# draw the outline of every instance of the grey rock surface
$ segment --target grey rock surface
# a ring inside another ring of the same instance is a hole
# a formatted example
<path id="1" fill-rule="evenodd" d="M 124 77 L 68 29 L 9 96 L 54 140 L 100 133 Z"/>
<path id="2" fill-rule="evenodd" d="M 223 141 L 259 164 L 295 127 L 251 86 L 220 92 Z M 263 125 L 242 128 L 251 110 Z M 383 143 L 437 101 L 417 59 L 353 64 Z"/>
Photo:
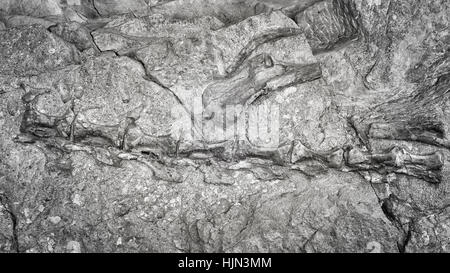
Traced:
<path id="1" fill-rule="evenodd" d="M 7 28 L 0 33 L 1 38 L 0 43 L 0 58 L 2 58 L 2 66 L 0 72 L 3 75 L 16 75 L 20 76 L 31 75 L 36 75 L 45 71 L 54 70 L 73 64 L 79 63 L 79 53 L 73 45 L 48 32 L 45 28 L 37 25 L 30 25 L 26 26 L 13 28 Z"/>
<path id="2" fill-rule="evenodd" d="M 411 1 L 395 0 L 306 0 L 302 1 L 236 0 L 37 1 L 0 1 L 0 252 L 416 252 L 449 252 L 450 236 L 449 136 L 450 50 L 449 26 L 450 4 L 444 0 Z"/>

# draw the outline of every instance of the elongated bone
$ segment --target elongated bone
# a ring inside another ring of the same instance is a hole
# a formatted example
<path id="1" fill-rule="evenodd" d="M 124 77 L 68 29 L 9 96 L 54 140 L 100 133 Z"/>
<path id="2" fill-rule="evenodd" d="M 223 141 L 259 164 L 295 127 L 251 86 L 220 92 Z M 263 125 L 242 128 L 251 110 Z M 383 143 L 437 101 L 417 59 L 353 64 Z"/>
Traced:
<path id="1" fill-rule="evenodd" d="M 394 173 L 404 174 L 419 178 L 432 183 L 440 183 L 442 179 L 441 171 L 444 164 L 444 156 L 442 152 L 438 151 L 430 154 L 418 155 L 411 153 L 402 148 L 394 147 L 394 148 L 385 153 L 377 153 L 373 154 L 354 149 L 349 150 L 345 155 L 347 166 L 355 170 L 362 170 L 367 171 L 372 170 L 383 174 Z"/>
<path id="2" fill-rule="evenodd" d="M 265 93 L 275 91 L 296 84 L 314 80 L 321 77 L 321 69 L 318 63 L 304 65 L 280 63 L 275 63 L 271 56 L 267 54 L 260 54 L 246 61 L 241 69 L 234 73 L 208 86 L 203 93 L 202 98 L 204 109 L 205 117 L 209 117 L 218 108 L 222 108 L 228 105 L 246 105 L 250 103 L 258 97 Z"/>

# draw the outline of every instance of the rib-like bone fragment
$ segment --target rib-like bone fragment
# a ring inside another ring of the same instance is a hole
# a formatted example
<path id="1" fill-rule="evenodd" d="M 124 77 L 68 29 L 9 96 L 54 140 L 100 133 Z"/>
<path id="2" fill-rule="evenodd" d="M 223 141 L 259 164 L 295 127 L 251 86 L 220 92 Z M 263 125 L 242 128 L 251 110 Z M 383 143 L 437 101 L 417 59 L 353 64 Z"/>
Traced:
<path id="1" fill-rule="evenodd" d="M 360 122 L 361 132 L 366 133 L 369 138 L 376 139 L 382 139 L 399 140 L 420 142 L 439 147 L 450 148 L 450 144 L 447 131 L 448 118 L 443 110 L 449 98 L 450 88 L 450 73 L 441 77 L 431 86 L 424 85 L 417 89 L 408 97 L 390 101 L 376 107 Z"/>
<path id="2" fill-rule="evenodd" d="M 370 125 L 369 133 L 369 137 L 373 138 L 384 139 L 388 139 L 407 140 L 416 141 L 432 145 L 450 148 L 450 141 L 443 138 L 441 133 L 435 131 L 431 131 L 421 130 L 417 128 L 412 128 L 406 123 L 374 123 Z"/>

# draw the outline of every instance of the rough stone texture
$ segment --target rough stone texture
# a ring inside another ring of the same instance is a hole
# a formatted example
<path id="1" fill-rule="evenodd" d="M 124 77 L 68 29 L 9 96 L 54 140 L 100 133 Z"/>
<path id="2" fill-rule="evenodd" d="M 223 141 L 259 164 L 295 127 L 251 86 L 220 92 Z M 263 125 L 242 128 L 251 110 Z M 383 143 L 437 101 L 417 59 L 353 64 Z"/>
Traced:
<path id="1" fill-rule="evenodd" d="M 77 22 L 63 22 L 56 24 L 52 24 L 49 28 L 50 31 L 63 39 L 75 45 L 77 49 L 81 51 L 85 50 L 94 46 L 90 32 L 88 28 Z"/>
<path id="2" fill-rule="evenodd" d="M 165 0 L 159 1 L 157 0 L 155 4 L 151 6 L 151 11 L 160 14 L 170 17 L 184 19 L 190 19 L 205 16 L 212 16 L 217 18 L 227 25 L 235 23 L 252 16 L 269 10 L 264 4 L 259 1 L 221 0 L 183 0 L 169 1 Z"/>
<path id="3" fill-rule="evenodd" d="M 35 17 L 43 17 L 66 20 L 81 22 L 85 22 L 89 18 L 93 18 L 98 16 L 98 12 L 93 4 L 92 0 L 2 0 L 0 3 L 0 11 L 6 12 L 7 14 L 20 15 L 25 15 Z"/>
<path id="4" fill-rule="evenodd" d="M 74 46 L 52 34 L 42 27 L 33 25 L 16 28 L 8 28 L 0 33 L 0 57 L 3 61 L 0 70 L 1 75 L 35 75 L 50 70 L 55 70 L 62 67 L 79 62 L 79 57 L 78 52 Z"/>
<path id="5" fill-rule="evenodd" d="M 121 14 L 133 12 L 139 12 L 147 10 L 147 1 L 141 0 L 130 0 L 126 1 L 114 0 L 93 0 L 93 4 L 95 8 L 101 16 L 107 16 L 117 14 Z"/>
<path id="6" fill-rule="evenodd" d="M 413 252 L 449 252 L 450 235 L 449 136 L 450 47 L 449 32 L 450 4 L 444 0 L 413 1 L 343 0 L 274 1 L 270 0 L 80 1 L 0 1 L 0 214 L 0 252 Z M 268 120 L 254 120 L 254 109 L 276 121 L 279 131 L 270 129 L 262 135 Z M 223 133 L 218 128 L 241 122 L 243 135 Z"/>
<path id="7" fill-rule="evenodd" d="M 27 16 L 25 15 L 14 15 L 12 16 L 4 16 L 3 19 L 5 21 L 5 25 L 9 27 L 18 27 L 30 25 L 39 25 L 45 28 L 47 28 L 55 24 L 56 23 L 46 19 Z"/>
<path id="8" fill-rule="evenodd" d="M 330 0 L 328 1 L 323 1 L 309 7 L 302 12 L 298 13 L 295 19 L 306 35 L 314 52 L 319 52 L 324 50 L 328 50 L 352 39 L 357 38 L 358 24 L 353 4 L 351 1 L 340 1 Z"/>

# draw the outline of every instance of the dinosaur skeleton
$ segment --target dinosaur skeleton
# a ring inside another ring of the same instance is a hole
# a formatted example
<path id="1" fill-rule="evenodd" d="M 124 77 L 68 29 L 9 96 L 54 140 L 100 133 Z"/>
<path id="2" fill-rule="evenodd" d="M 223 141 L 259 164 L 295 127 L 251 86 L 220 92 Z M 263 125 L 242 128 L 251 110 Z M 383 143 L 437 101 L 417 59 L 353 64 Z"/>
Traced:
<path id="1" fill-rule="evenodd" d="M 16 141 L 30 143 L 42 139 L 61 137 L 73 142 L 84 141 L 79 132 L 83 131 L 83 137 L 105 140 L 96 143 L 96 145 L 116 146 L 124 150 L 118 159 L 125 160 L 132 160 L 136 158 L 135 152 L 154 154 L 157 158 L 163 156 L 176 157 L 180 156 L 202 158 L 201 154 L 210 155 L 226 161 L 251 157 L 270 159 L 277 164 L 290 166 L 300 164 L 307 160 L 316 160 L 329 167 L 345 171 L 374 171 L 383 175 L 394 173 L 416 177 L 432 183 L 442 182 L 441 172 L 444 164 L 444 155 L 439 151 L 427 154 L 414 154 L 403 148 L 395 146 L 385 151 L 376 151 L 354 147 L 338 147 L 330 151 L 321 152 L 310 149 L 297 140 L 274 147 L 257 147 L 248 138 L 214 139 L 203 138 L 195 141 L 184 142 L 169 135 L 154 136 L 150 137 L 139 131 L 140 116 L 146 106 L 140 104 L 144 97 L 139 97 L 134 101 L 122 99 L 123 103 L 113 102 L 117 105 L 108 110 L 109 115 L 114 117 L 115 123 L 111 123 L 107 115 L 97 114 L 97 118 L 108 125 L 100 126 L 81 120 L 86 113 L 99 106 L 92 105 L 92 109 L 83 109 L 84 113 L 79 114 L 65 104 L 75 101 L 75 97 L 60 101 L 38 100 L 52 90 L 28 90 L 23 98 L 26 108 L 21 129 L 24 134 L 17 137 Z M 204 89 L 201 97 L 203 110 L 201 122 L 205 124 L 217 122 L 213 117 L 229 106 L 243 106 L 242 111 L 236 115 L 245 114 L 245 110 L 268 94 L 320 78 L 322 73 L 319 63 L 289 63 L 279 60 L 268 53 L 253 54 L 260 45 L 273 40 L 262 31 L 262 35 L 255 38 L 258 42 L 250 41 L 247 47 L 232 59 L 238 65 L 227 70 L 227 74 L 214 78 Z M 366 139 L 386 139 L 416 141 L 448 148 L 450 145 L 442 130 L 435 130 L 436 126 L 429 126 L 407 120 L 408 112 L 393 112 L 389 117 L 385 116 L 392 110 L 380 108 L 374 111 L 373 115 L 359 122 L 359 134 L 364 134 Z M 38 104 L 55 102 L 61 105 L 60 115 L 52 116 L 39 110 Z M 86 102 L 115 99 L 111 96 L 106 96 L 94 88 L 82 91 L 88 95 Z M 444 78 L 430 90 L 443 96 L 448 94 L 448 79 Z M 351 18 L 346 18 L 345 23 L 350 26 L 350 31 L 341 30 L 347 38 L 354 37 L 356 22 Z M 122 92 L 133 92 L 141 87 L 120 85 L 118 96 L 123 96 Z M 412 102 L 399 102 L 398 109 L 411 109 Z M 126 63 L 125 67 L 134 67 L 132 60 L 120 57 Z M 291 37 L 300 33 L 299 29 L 292 31 L 285 37 Z M 426 113 L 422 114 L 413 113 L 412 117 L 424 117 Z M 321 44 L 321 49 L 329 48 L 327 44 Z M 137 74 L 144 74 L 149 71 L 138 71 Z M 276 29 L 271 29 L 270 33 L 277 33 Z M 106 101 L 104 108 L 111 104 Z M 283 39 L 279 34 L 275 39 Z M 267 42 L 260 39 L 266 36 Z M 148 138 L 146 143 L 141 140 Z"/>

